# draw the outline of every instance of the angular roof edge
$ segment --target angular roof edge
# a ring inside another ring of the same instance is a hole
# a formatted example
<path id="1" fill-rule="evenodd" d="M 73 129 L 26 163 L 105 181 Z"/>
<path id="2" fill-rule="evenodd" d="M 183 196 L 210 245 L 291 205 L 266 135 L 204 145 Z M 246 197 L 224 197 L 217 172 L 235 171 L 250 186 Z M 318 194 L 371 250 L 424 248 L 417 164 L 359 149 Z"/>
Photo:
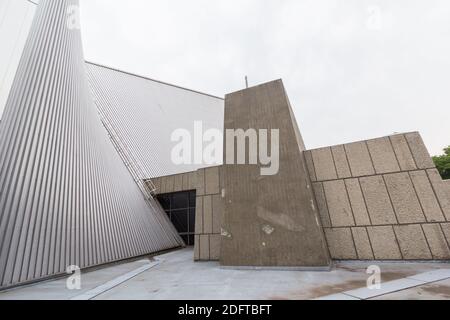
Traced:
<path id="1" fill-rule="evenodd" d="M 188 91 L 202 95 L 208 96 L 215 99 L 224 100 L 224 98 L 202 92 L 195 90 L 176 85 L 166 82 L 139 75 L 137 74 L 125 71 L 115 68 L 96 63 L 88 61 L 85 61 L 86 64 L 88 64 L 107 69 L 125 74 L 139 78 L 150 81 L 156 82 L 161 84 Z"/>

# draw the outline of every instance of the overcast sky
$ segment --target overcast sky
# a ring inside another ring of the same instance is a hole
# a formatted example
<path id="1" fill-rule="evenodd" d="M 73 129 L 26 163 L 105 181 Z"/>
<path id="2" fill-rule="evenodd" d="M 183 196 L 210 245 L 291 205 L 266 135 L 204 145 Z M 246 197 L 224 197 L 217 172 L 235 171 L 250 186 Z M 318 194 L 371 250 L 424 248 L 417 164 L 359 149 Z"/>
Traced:
<path id="1" fill-rule="evenodd" d="M 263 0 L 158 0 L 81 0 L 82 28 L 86 59 L 95 62 L 220 96 L 244 88 L 244 75 L 249 76 L 250 86 L 280 78 L 284 81 L 307 147 L 312 148 L 389 135 L 395 132 L 420 131 L 432 154 L 439 154 L 450 142 L 450 0 L 351 1 Z"/>

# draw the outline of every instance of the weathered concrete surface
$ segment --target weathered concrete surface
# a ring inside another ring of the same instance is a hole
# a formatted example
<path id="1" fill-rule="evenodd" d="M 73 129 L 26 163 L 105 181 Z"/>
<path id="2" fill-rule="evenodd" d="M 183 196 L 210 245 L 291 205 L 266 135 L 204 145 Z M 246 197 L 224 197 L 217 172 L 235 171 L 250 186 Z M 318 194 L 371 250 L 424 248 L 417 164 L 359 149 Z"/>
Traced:
<path id="1" fill-rule="evenodd" d="M 345 182 L 342 180 L 337 180 L 331 181 L 324 182 L 324 188 L 329 210 L 329 212 L 332 224 L 333 227 L 354 226 L 355 224 L 353 216 L 352 210 L 348 196 L 346 190 Z"/>
<path id="2" fill-rule="evenodd" d="M 309 150 L 305 153 L 309 172 L 314 182 L 314 189 L 323 225 L 327 234 L 327 241 L 333 259 L 340 259 L 344 256 L 351 257 L 356 248 L 357 259 L 371 259 L 388 260 L 395 259 L 444 260 L 449 259 L 450 218 L 450 182 L 442 180 L 432 161 L 419 133 L 411 132 L 343 145 L 327 147 L 315 150 Z M 350 162 L 351 177 L 345 178 L 349 172 L 346 168 Z M 322 174 L 316 176 L 317 167 Z M 336 171 L 338 178 L 332 179 Z"/>
<path id="3" fill-rule="evenodd" d="M 333 259 L 344 260 L 355 260 L 358 258 L 357 255 L 356 249 L 355 249 L 352 237 L 351 230 L 346 228 L 336 228 L 332 229 L 325 229 L 325 232 L 331 255 Z"/>
<path id="4" fill-rule="evenodd" d="M 432 253 L 433 259 L 439 260 L 443 259 L 445 260 L 450 259 L 450 250 L 447 244 L 447 241 L 440 225 L 436 224 L 434 225 L 423 225 L 423 229 L 427 239 L 430 249 Z"/>
<path id="5" fill-rule="evenodd" d="M 309 173 L 310 177 L 313 182 L 317 181 L 317 177 L 315 171 L 315 169 L 311 151 L 305 151 L 304 153 L 304 157 L 305 157 Z"/>
<path id="6" fill-rule="evenodd" d="M 378 225 L 397 224 L 397 221 L 391 202 L 384 180 L 382 176 L 371 176 L 373 177 L 361 178 L 360 180 L 361 186 L 367 205 L 370 217 L 373 225 Z"/>
<path id="7" fill-rule="evenodd" d="M 341 146 L 334 146 L 331 148 L 332 150 L 333 157 L 338 176 L 339 179 L 348 178 L 352 176 L 344 147 L 345 146 L 339 145 Z"/>
<path id="8" fill-rule="evenodd" d="M 437 169 L 431 169 L 427 171 L 428 175 L 432 184 L 443 211 L 447 220 L 450 221 L 450 183 L 447 181 L 443 181 Z"/>
<path id="9" fill-rule="evenodd" d="M 360 227 L 356 227 L 358 228 L 352 228 L 352 232 L 358 257 L 359 260 L 373 260 L 374 258 L 373 252 L 372 252 L 370 240 L 367 232 L 366 228 Z"/>
<path id="10" fill-rule="evenodd" d="M 416 164 L 419 169 L 430 169 L 435 167 L 431 157 L 424 143 L 422 138 L 418 132 L 411 133 L 405 134 L 407 140 L 409 145 Z"/>
<path id="11" fill-rule="evenodd" d="M 312 156 L 314 163 L 316 176 L 319 181 L 329 180 L 333 180 L 338 178 L 335 167 L 332 153 L 330 148 L 323 148 L 321 149 L 317 149 L 312 151 Z"/>
<path id="12" fill-rule="evenodd" d="M 350 166 L 351 172 L 354 177 L 362 176 L 366 176 L 375 174 L 375 170 L 373 167 L 372 162 L 366 142 L 356 142 L 349 144 L 345 145 L 345 148 Z"/>
<path id="13" fill-rule="evenodd" d="M 394 226 L 395 233 L 399 243 L 400 248 L 402 253 L 403 259 L 408 260 L 432 260 L 432 255 L 428 246 L 427 241 L 423 232 L 421 225 L 414 225 Z"/>
<path id="14" fill-rule="evenodd" d="M 317 203 L 321 218 L 323 227 L 331 227 L 331 220 L 329 215 L 327 201 L 325 197 L 325 194 L 322 181 L 318 183 L 313 183 L 313 188 L 316 198 Z"/>
<path id="15" fill-rule="evenodd" d="M 413 182 L 416 191 L 428 222 L 444 222 L 446 221 L 432 187 L 425 171 L 413 171 L 415 172 L 410 172 L 410 176 Z"/>
<path id="16" fill-rule="evenodd" d="M 436 282 L 429 284 L 412 288 L 410 289 L 399 291 L 371 299 L 372 300 L 429 300 L 450 300 L 450 279 L 447 280 Z"/>
<path id="17" fill-rule="evenodd" d="M 389 137 L 393 146 L 396 157 L 399 163 L 401 170 L 404 171 L 416 170 L 417 168 L 410 148 L 406 139 L 405 135 L 401 134 Z"/>
<path id="18" fill-rule="evenodd" d="M 369 236 L 372 246 L 374 254 L 376 260 L 401 260 L 402 256 L 398 246 L 398 243 L 392 226 L 382 226 L 380 227 L 372 227 L 368 228 L 368 232 Z"/>
<path id="19" fill-rule="evenodd" d="M 389 137 L 386 137 L 367 141 L 367 143 L 374 166 L 377 174 L 380 174 L 392 172 L 396 172 L 401 171 L 397 160 L 391 143 Z"/>
<path id="20" fill-rule="evenodd" d="M 393 174 L 385 175 L 384 177 L 398 220 L 400 224 L 417 223 L 427 222 L 421 208 L 416 192 L 413 186 L 412 182 L 408 173 L 399 173 L 397 174 Z"/>
<path id="21" fill-rule="evenodd" d="M 192 258 L 192 249 L 185 249 L 157 257 L 159 264 L 145 272 L 96 297 L 96 300 L 207 300 L 290 300 L 313 299 L 365 287 L 368 276 L 366 270 L 374 262 L 338 262 L 331 272 L 319 272 L 252 270 L 235 270 L 221 267 L 217 262 L 193 263 Z M 0 300 L 47 300 L 51 299 L 64 300 L 75 297 L 138 268 L 149 261 L 136 261 L 109 267 L 82 274 L 82 290 L 67 290 L 66 285 L 66 278 L 0 293 Z M 444 272 L 450 265 L 445 263 L 408 263 L 376 262 L 381 269 L 382 283 L 414 276 L 431 271 Z M 411 299 L 449 299 L 449 280 L 401 292 L 386 295 L 379 298 L 392 299 L 404 298 Z"/>
<path id="22" fill-rule="evenodd" d="M 322 267 L 330 265 L 330 260 L 322 229 L 312 186 L 303 156 L 304 144 L 295 121 L 282 81 L 279 80 L 231 94 L 226 96 L 225 119 L 225 129 L 257 129 L 279 129 L 280 137 L 280 168 L 278 174 L 271 176 L 261 176 L 260 165 L 232 165 L 228 164 L 224 166 L 224 187 L 225 191 L 223 232 L 221 254 L 221 263 L 225 266 L 299 267 Z M 247 142 L 246 151 L 250 150 Z"/>
<path id="23" fill-rule="evenodd" d="M 356 225 L 360 226 L 364 226 L 371 225 L 371 223 L 365 202 L 362 192 L 360 184 L 358 179 L 346 179 L 345 183 L 348 193 L 349 198 L 354 216 Z"/>

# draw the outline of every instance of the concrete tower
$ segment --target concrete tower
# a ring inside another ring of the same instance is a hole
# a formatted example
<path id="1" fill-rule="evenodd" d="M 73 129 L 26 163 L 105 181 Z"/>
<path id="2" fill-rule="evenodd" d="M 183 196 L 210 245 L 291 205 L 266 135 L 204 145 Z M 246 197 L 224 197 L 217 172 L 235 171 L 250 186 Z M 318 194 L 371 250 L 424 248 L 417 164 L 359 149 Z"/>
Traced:
<path id="1" fill-rule="evenodd" d="M 261 165 L 246 165 L 226 164 L 223 171 L 225 212 L 224 217 L 221 256 L 222 265 L 231 266 L 285 267 L 327 268 L 331 263 L 321 225 L 314 194 L 303 154 L 305 147 L 282 82 L 279 80 L 231 94 L 226 96 L 225 107 L 225 129 L 249 129 L 264 130 L 279 129 L 279 172 L 274 175 L 261 175 Z"/>

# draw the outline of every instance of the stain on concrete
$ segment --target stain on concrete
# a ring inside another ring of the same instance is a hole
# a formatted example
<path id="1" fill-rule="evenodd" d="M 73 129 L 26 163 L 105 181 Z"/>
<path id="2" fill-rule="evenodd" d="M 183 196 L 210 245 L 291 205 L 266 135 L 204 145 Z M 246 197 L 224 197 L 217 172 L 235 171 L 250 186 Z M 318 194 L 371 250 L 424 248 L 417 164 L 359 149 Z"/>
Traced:
<path id="1" fill-rule="evenodd" d="M 303 288 L 298 291 L 292 291 L 282 295 L 272 296 L 268 297 L 268 299 L 273 300 L 300 300 L 313 299 L 334 294 L 340 293 L 342 292 L 360 288 L 366 285 L 366 280 L 350 280 L 338 284 L 318 286 L 318 287 L 307 289 Z"/>
<path id="2" fill-rule="evenodd" d="M 263 220 L 287 230 L 297 232 L 304 232 L 305 228 L 295 221 L 289 215 L 281 213 L 275 213 L 268 210 L 258 205 L 257 210 L 257 216 Z"/>
<path id="3" fill-rule="evenodd" d="M 450 286 L 442 285 L 433 285 L 429 286 L 425 286 L 421 288 L 424 292 L 434 295 L 437 295 L 445 299 L 450 299 Z"/>
<path id="4" fill-rule="evenodd" d="M 323 285 L 311 288 L 303 288 L 298 291 L 292 291 L 268 297 L 268 299 L 279 300 L 301 300 L 314 299 L 325 296 L 341 293 L 347 291 L 366 287 L 368 278 L 370 275 L 366 274 L 366 268 L 340 265 L 338 270 L 344 270 L 350 273 L 362 275 L 360 279 L 350 280 L 335 284 L 329 285 Z M 391 271 L 387 272 L 382 272 L 382 282 L 386 282 L 400 279 L 415 275 L 417 273 L 413 271 Z M 446 287 L 449 291 L 450 291 L 450 287 Z"/>

